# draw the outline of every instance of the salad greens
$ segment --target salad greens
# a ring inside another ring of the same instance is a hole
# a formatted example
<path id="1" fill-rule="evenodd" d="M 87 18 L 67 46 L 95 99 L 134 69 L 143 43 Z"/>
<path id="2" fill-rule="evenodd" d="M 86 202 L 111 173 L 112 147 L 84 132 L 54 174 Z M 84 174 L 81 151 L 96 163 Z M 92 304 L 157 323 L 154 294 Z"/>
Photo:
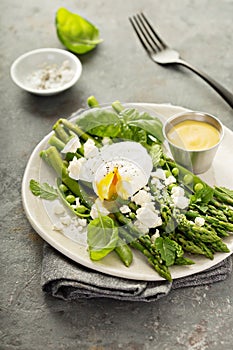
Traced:
<path id="1" fill-rule="evenodd" d="M 88 104 L 91 108 L 80 115 L 74 123 L 65 119 L 58 119 L 53 128 L 54 132 L 49 141 L 49 147 L 45 150 L 41 151 L 40 155 L 54 170 L 58 177 L 56 188 L 44 183 L 40 184 L 34 180 L 30 180 L 30 188 L 33 194 L 42 198 L 52 200 L 59 196 L 75 215 L 87 221 L 87 242 L 90 259 L 99 260 L 114 251 L 128 268 L 133 261 L 133 249 L 140 251 L 158 274 L 169 281 L 173 280 L 169 268 L 174 265 L 189 265 L 195 263 L 191 258 L 191 254 L 203 256 L 213 260 L 215 252 L 230 252 L 224 240 L 233 230 L 233 191 L 222 187 L 211 187 L 187 169 L 179 165 L 166 155 L 162 147 L 163 138 L 162 131 L 162 124 L 159 119 L 144 112 L 140 112 L 134 108 L 126 108 L 117 101 L 113 102 L 112 109 L 101 108 L 97 100 L 93 96 L 88 99 Z M 84 145 L 89 139 L 99 150 L 103 145 L 102 141 L 107 136 L 113 144 L 116 138 L 139 142 L 144 146 L 151 157 L 153 165 L 153 172 L 160 172 L 165 178 L 154 183 L 150 177 L 147 186 L 147 192 L 153 199 L 153 204 L 162 222 L 144 234 L 141 227 L 134 224 L 140 205 L 131 198 L 127 200 L 118 197 L 114 202 L 106 200 L 104 204 L 109 213 L 102 214 L 100 209 L 96 218 L 92 214 L 93 205 L 98 197 L 94 191 L 91 182 L 85 182 L 70 178 L 68 168 L 71 161 L 75 156 L 77 160 L 84 158 Z M 63 154 L 62 149 L 77 134 L 82 145 L 74 153 L 70 152 Z M 181 206 L 174 205 L 174 194 L 177 190 L 182 192 L 186 196 L 178 199 L 188 200 L 188 204 Z M 120 209 L 123 204 L 130 210 L 124 214 Z M 80 203 L 75 206 L 77 199 Z M 167 183 L 169 179 L 173 181 Z"/>
<path id="2" fill-rule="evenodd" d="M 164 237 L 158 237 L 155 242 L 156 249 L 157 249 L 161 256 L 161 257 L 168 267 L 174 265 L 176 258 L 180 258 L 183 257 L 183 251 L 180 245 L 176 242 L 167 237 L 163 238 Z"/>
<path id="3" fill-rule="evenodd" d="M 89 134 L 94 135 L 101 137 L 116 137 L 120 134 L 122 125 L 117 113 L 113 111 L 109 110 L 104 110 L 100 108 L 95 108 L 82 114 L 78 122 L 79 127 L 83 130 L 87 130 Z"/>
<path id="4" fill-rule="evenodd" d="M 99 31 L 97 27 L 79 15 L 71 12 L 64 8 L 60 8 L 56 14 L 56 25 L 57 35 L 62 44 L 68 49 L 73 52 L 79 54 L 83 54 L 88 52 L 94 49 L 98 44 L 102 42 L 102 39 L 99 38 Z"/>
<path id="5" fill-rule="evenodd" d="M 32 193 L 36 196 L 40 197 L 41 199 L 52 200 L 56 199 L 58 196 L 57 189 L 46 183 L 41 184 L 38 182 L 32 179 L 31 181 L 30 179 L 30 188 Z"/>
<path id="6" fill-rule="evenodd" d="M 119 111 L 119 102 L 113 104 L 113 108 L 118 111 L 118 112 L 105 109 L 98 107 L 86 112 L 79 118 L 78 123 L 79 127 L 83 130 L 87 130 L 90 135 L 95 135 L 101 137 L 115 137 L 133 140 L 138 142 L 142 140 L 146 143 L 149 135 L 150 135 L 156 138 L 158 142 L 162 143 L 164 139 L 162 131 L 162 123 L 159 119 L 152 116 L 145 112 L 140 112 L 134 108 L 126 108 Z M 89 98 L 89 104 L 93 105 Z"/>
<path id="7" fill-rule="evenodd" d="M 118 239 L 118 229 L 115 225 L 113 220 L 108 216 L 101 216 L 91 221 L 88 225 L 87 237 L 87 241 L 89 249 L 90 257 L 93 260 L 100 260 L 114 250 L 117 245 Z"/>

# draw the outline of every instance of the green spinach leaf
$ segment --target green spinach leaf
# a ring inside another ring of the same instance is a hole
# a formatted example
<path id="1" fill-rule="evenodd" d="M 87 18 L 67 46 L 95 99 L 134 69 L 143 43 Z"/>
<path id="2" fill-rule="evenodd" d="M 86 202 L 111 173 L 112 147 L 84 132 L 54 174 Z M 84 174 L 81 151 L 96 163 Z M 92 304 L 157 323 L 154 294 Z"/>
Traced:
<path id="1" fill-rule="evenodd" d="M 114 221 L 110 217 L 106 216 L 100 216 L 93 220 L 88 224 L 87 231 L 87 236 L 88 248 L 91 260 L 100 260 L 114 250 L 117 244 L 118 240 L 118 228 L 114 226 Z"/>
<path id="2" fill-rule="evenodd" d="M 88 52 L 92 50 L 103 40 L 99 38 L 99 32 L 98 28 L 88 21 L 79 15 L 71 12 L 64 8 L 60 8 L 56 14 L 56 26 L 57 34 L 59 39 L 66 48 L 75 53 L 79 54 L 83 54 Z"/>

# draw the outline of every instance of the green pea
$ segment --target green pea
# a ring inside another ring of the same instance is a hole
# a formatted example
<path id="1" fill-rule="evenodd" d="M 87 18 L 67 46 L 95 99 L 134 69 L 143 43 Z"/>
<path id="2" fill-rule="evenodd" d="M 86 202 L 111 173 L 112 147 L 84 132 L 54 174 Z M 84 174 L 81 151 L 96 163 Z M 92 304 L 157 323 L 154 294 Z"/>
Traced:
<path id="1" fill-rule="evenodd" d="M 66 201 L 71 204 L 74 203 L 76 199 L 74 195 L 67 195 L 66 197 Z"/>
<path id="2" fill-rule="evenodd" d="M 194 187 L 194 191 L 197 192 L 201 191 L 202 189 L 203 191 L 203 186 L 204 188 L 203 184 L 199 183 L 197 183 Z"/>
<path id="3" fill-rule="evenodd" d="M 176 187 L 177 185 L 173 183 L 174 184 L 170 184 L 168 187 L 168 190 L 171 191 L 173 187 Z"/>
<path id="4" fill-rule="evenodd" d="M 193 181 L 193 176 L 190 174 L 186 174 L 183 179 L 185 185 L 186 184 L 187 185 L 192 183 Z"/>
<path id="5" fill-rule="evenodd" d="M 81 214 L 86 212 L 87 208 L 83 205 L 81 205 L 77 207 L 76 211 Z"/>
<path id="6" fill-rule="evenodd" d="M 165 160 L 164 159 L 160 159 L 159 164 L 162 168 L 165 164 Z"/>
<path id="7" fill-rule="evenodd" d="M 164 170 L 164 172 L 167 179 L 169 176 L 171 176 L 171 172 L 168 170 Z"/>
<path id="8" fill-rule="evenodd" d="M 176 167 L 175 166 L 172 170 L 172 173 L 176 178 L 179 174 L 179 169 Z"/>
<path id="9" fill-rule="evenodd" d="M 59 187 L 60 191 L 64 193 L 68 191 L 68 189 L 66 185 L 62 184 L 60 184 Z"/>

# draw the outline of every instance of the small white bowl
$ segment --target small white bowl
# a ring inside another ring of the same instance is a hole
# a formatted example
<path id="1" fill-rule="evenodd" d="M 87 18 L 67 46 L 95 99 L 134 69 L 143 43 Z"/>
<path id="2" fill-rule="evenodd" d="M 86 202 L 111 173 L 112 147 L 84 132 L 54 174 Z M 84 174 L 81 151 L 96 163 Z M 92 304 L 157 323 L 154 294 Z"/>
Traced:
<path id="1" fill-rule="evenodd" d="M 62 49 L 50 48 L 43 48 L 28 52 L 22 55 L 15 60 L 12 65 L 10 71 L 11 77 L 15 84 L 26 91 L 37 95 L 48 96 L 57 94 L 70 88 L 77 82 L 81 75 L 82 71 L 82 65 L 79 59 L 73 54 L 68 51 Z M 51 67 L 61 67 L 64 61 L 68 61 L 68 65 L 70 69 L 70 80 L 67 81 L 58 86 L 54 87 L 42 88 L 36 88 L 33 84 L 32 79 L 32 75 L 37 74 L 41 69 L 45 69 Z"/>

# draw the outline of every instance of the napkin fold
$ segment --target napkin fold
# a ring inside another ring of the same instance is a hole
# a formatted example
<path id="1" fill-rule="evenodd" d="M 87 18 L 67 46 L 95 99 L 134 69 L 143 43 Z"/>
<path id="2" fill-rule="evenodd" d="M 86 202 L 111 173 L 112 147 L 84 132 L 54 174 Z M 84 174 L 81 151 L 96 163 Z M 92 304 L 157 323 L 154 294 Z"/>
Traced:
<path id="1" fill-rule="evenodd" d="M 172 282 L 164 281 L 140 281 L 121 278 L 104 274 L 85 267 L 72 261 L 57 251 L 45 242 L 43 250 L 42 270 L 41 279 L 42 290 L 47 293 L 55 297 L 68 301 L 83 298 L 92 298 L 103 297 L 121 300 L 151 302 L 165 296 L 173 289 L 196 286 L 205 285 L 224 280 L 228 277 L 232 270 L 232 259 L 229 257 L 211 268 L 200 273 L 192 275 L 187 277 L 176 279 Z"/>

